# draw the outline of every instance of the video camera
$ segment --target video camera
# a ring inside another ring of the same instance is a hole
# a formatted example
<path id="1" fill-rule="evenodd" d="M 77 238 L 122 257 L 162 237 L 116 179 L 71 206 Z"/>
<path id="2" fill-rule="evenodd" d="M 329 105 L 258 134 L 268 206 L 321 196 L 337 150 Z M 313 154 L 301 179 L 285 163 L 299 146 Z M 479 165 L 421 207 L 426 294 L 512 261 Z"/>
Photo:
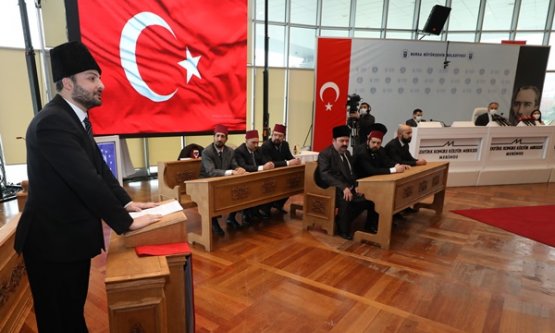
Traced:
<path id="1" fill-rule="evenodd" d="M 350 113 L 357 112 L 358 110 L 359 102 L 361 101 L 361 97 L 357 94 L 352 94 L 348 96 L 346 107 L 347 106 Z"/>

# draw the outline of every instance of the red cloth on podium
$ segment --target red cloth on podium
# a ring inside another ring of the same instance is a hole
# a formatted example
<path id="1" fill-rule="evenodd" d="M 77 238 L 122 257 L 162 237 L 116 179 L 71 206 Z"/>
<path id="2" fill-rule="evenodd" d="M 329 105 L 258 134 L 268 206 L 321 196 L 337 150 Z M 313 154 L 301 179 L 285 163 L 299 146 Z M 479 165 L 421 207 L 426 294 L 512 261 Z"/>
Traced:
<path id="1" fill-rule="evenodd" d="M 139 257 L 146 256 L 164 256 L 184 254 L 191 252 L 188 243 L 184 242 L 177 243 L 172 243 L 156 245 L 151 245 L 137 246 L 135 249 L 136 253 Z"/>

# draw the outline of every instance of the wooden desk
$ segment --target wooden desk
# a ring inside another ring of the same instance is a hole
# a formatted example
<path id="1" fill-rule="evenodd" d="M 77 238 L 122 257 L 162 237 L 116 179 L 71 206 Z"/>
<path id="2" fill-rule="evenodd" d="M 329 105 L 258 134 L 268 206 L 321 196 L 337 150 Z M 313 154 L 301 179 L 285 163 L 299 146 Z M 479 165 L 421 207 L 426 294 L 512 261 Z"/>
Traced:
<path id="1" fill-rule="evenodd" d="M 158 162 L 158 185 L 160 200 L 176 199 L 185 208 L 193 207 L 194 205 L 190 197 L 187 193 L 185 181 L 199 178 L 201 166 L 201 158 L 197 159 L 183 160 L 176 161 Z"/>
<path id="2" fill-rule="evenodd" d="M 171 256 L 150 256 L 139 258 L 136 254 L 134 248 L 126 248 L 122 238 L 112 232 L 107 260 L 105 281 L 107 294 L 110 332 L 153 332 L 157 333 L 176 332 L 194 332 L 194 315 L 192 309 L 192 276 L 190 254 Z"/>
<path id="3" fill-rule="evenodd" d="M 18 255 L 13 248 L 15 236 L 15 231 L 20 217 L 20 213 L 11 220 L 0 228 L 0 332 L 19 332 L 24 324 L 32 306 L 32 299 L 28 280 L 22 256 Z"/>
<path id="4" fill-rule="evenodd" d="M 421 207 L 435 210 L 437 215 L 442 213 L 449 163 L 447 162 L 430 162 L 426 165 L 422 166 L 416 166 L 402 173 L 367 177 L 358 180 L 359 185 L 358 188 L 359 192 L 364 193 L 365 197 L 375 203 L 376 210 L 379 215 L 379 226 L 377 235 L 360 231 L 355 232 L 354 237 L 355 241 L 365 240 L 379 244 L 383 249 L 389 249 L 393 214 L 398 212 L 412 205 L 417 209 Z M 424 204 L 418 202 L 431 195 L 435 195 L 432 204 Z"/>
<path id="5" fill-rule="evenodd" d="M 185 182 L 187 186 L 187 192 L 198 206 L 198 210 L 201 216 L 201 234 L 188 233 L 188 242 L 202 244 L 206 251 L 212 251 L 212 241 L 211 218 L 217 216 L 281 199 L 303 192 L 304 172 L 304 165 L 298 165 L 251 173 L 245 175 L 204 178 Z"/>

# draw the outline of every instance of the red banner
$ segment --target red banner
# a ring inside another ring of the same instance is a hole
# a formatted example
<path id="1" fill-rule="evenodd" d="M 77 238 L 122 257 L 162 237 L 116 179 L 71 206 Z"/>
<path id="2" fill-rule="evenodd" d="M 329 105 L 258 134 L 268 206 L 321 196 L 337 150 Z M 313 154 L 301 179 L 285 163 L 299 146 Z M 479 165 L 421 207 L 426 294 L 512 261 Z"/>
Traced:
<path id="1" fill-rule="evenodd" d="M 105 86 L 102 106 L 91 110 L 90 114 L 95 135 L 114 134 L 186 133 L 212 131 L 215 124 L 224 124 L 231 130 L 245 130 L 246 124 L 247 0 L 194 0 L 122 1 L 78 0 L 81 37 L 82 42 L 88 46 L 102 69 L 102 80 Z"/>
<path id="2" fill-rule="evenodd" d="M 315 113 L 313 125 L 313 151 L 320 151 L 332 143 L 332 131 L 333 127 L 346 124 L 346 105 L 348 93 L 351 51 L 351 39 L 332 39 L 320 38 L 318 41 L 316 79 Z"/>

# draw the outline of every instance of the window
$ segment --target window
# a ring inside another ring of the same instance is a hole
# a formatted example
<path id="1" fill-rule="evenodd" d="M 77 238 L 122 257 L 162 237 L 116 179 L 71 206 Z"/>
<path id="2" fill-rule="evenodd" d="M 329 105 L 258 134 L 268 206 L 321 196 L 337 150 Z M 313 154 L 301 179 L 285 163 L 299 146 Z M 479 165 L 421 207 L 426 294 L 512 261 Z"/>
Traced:
<path id="1" fill-rule="evenodd" d="M 281 67 L 285 66 L 285 26 L 269 25 L 268 28 L 269 40 L 269 44 L 268 65 L 271 66 Z M 264 66 L 264 24 L 256 24 L 256 38 L 255 61 L 255 66 Z"/>

